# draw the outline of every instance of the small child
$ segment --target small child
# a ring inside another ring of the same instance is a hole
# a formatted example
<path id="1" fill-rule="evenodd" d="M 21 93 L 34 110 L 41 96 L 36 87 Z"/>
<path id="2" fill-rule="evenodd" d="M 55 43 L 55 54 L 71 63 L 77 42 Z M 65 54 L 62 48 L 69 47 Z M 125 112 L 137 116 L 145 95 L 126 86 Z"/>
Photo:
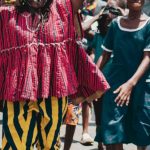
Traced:
<path id="1" fill-rule="evenodd" d="M 74 17 L 84 0 L 80 0 L 77 4 L 76 0 L 17 0 L 15 5 L 5 6 L 4 5 L 0 6 L 0 77 L 0 100 L 3 101 L 3 132 L 2 149 L 8 149 L 19 150 L 32 149 L 38 138 L 38 149 L 58 149 L 57 142 L 61 125 L 67 106 L 67 97 L 70 96 L 75 102 L 79 102 L 83 100 L 91 101 L 95 97 L 100 97 L 109 87 L 108 83 L 103 75 L 95 65 L 94 65 L 85 52 L 77 42 L 75 26 L 74 21 Z"/>
<path id="2" fill-rule="evenodd" d="M 138 146 L 138 149 L 145 150 L 146 146 L 150 144 L 150 84 L 150 22 L 150 18 L 142 12 L 142 8 L 144 4 L 144 0 L 127 0 L 127 4 L 129 9 L 129 14 L 125 17 L 118 17 L 117 19 L 113 20 L 110 27 L 103 45 L 104 50 L 97 63 L 100 69 L 102 69 L 110 58 L 111 53 L 113 53 L 113 59 L 108 72 L 107 78 L 112 88 L 104 95 L 103 100 L 102 118 L 101 125 L 101 129 L 99 132 L 101 140 L 106 146 L 107 150 L 113 149 L 114 150 L 123 150 L 123 143 L 133 143 Z"/>
<path id="3" fill-rule="evenodd" d="M 94 51 L 95 57 L 94 61 L 96 64 L 99 58 L 102 53 L 103 49 L 101 48 L 101 44 L 102 45 L 108 30 L 110 23 L 113 19 L 119 15 L 122 15 L 121 11 L 113 6 L 114 7 L 106 6 L 103 11 L 101 15 L 97 21 L 98 21 L 98 31 L 99 32 L 95 33 L 93 40 L 90 42 L 89 40 L 89 47 L 93 47 L 94 49 Z M 99 98 L 99 100 L 93 101 L 94 111 L 95 111 L 96 125 L 96 134 L 95 141 L 99 142 L 98 149 L 101 150 L 103 149 L 102 143 L 100 141 L 100 133 L 99 135 L 100 128 L 101 122 L 100 124 L 101 116 L 100 118 L 101 114 L 102 106 L 102 102 Z M 103 68 L 103 72 L 106 76 L 109 69 L 109 67 L 112 61 L 112 59 L 110 59 L 106 66 Z M 111 2 L 110 0 L 109 2 Z"/>

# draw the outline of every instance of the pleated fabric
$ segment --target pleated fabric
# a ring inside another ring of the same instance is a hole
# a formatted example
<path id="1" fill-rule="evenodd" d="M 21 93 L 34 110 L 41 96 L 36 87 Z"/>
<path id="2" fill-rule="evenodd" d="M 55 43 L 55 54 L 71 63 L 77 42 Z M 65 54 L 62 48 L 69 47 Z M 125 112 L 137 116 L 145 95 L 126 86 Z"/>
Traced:
<path id="1" fill-rule="evenodd" d="M 48 20 L 43 24 L 39 24 L 39 15 L 37 12 L 35 15 L 34 22 L 31 13 L 25 12 L 20 14 L 19 15 L 14 6 L 4 6 L 0 7 L 0 77 L 0 100 L 4 100 L 2 99 L 13 101 L 25 100 L 29 99 L 33 101 L 37 100 L 39 98 L 45 98 L 53 96 L 58 97 L 64 97 L 70 95 L 81 96 L 85 98 L 93 94 L 97 91 L 101 91 L 105 92 L 109 87 L 108 83 L 103 75 L 87 55 L 85 51 L 76 40 L 76 31 L 74 23 L 74 17 L 70 0 L 55 0 L 50 7 L 50 12 Z"/>

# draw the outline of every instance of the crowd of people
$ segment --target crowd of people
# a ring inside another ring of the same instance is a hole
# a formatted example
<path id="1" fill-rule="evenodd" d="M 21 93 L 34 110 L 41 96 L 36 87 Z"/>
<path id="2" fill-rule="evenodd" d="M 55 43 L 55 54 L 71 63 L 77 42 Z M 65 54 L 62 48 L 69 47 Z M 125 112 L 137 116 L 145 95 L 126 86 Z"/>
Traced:
<path id="1" fill-rule="evenodd" d="M 145 150 L 150 143 L 150 16 L 150 0 L 43 0 L 2 0 L 0 6 L 0 80 L 0 109 L 3 113 L 3 127 L 2 150 L 27 150 L 35 147 L 39 150 L 59 150 L 61 146 L 60 129 L 62 124 L 66 124 L 66 131 L 64 145 L 64 150 L 71 150 L 71 146 L 75 130 L 79 120 L 79 116 L 82 112 L 82 118 L 83 130 L 80 143 L 86 145 L 92 144 L 94 141 L 98 142 L 98 150 L 123 150 L 123 144 L 133 143 L 137 146 L 137 150 Z M 96 136 L 94 140 L 89 134 L 88 125 L 89 127 L 90 110 L 93 106 L 95 114 Z"/>

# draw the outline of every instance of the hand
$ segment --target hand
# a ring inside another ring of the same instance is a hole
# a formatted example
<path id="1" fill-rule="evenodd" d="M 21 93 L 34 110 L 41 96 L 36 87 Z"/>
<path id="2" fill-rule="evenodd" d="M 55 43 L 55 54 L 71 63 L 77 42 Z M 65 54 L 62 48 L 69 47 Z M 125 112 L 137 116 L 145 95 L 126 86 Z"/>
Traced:
<path id="1" fill-rule="evenodd" d="M 115 100 L 115 101 L 117 104 L 117 106 L 121 106 L 121 107 L 125 104 L 127 106 L 128 106 L 130 99 L 131 93 L 134 86 L 133 85 L 133 84 L 128 81 L 129 82 L 127 82 L 123 84 L 112 93 L 117 94 L 118 92 L 118 95 Z"/>
<path id="2" fill-rule="evenodd" d="M 101 98 L 104 93 L 104 91 L 101 91 L 99 90 L 97 91 L 93 94 L 86 98 L 86 100 L 89 104 L 90 103 L 96 99 L 100 98 L 100 96 Z"/>
<path id="3" fill-rule="evenodd" d="M 74 99 L 72 99 L 72 103 L 75 105 L 77 105 L 86 101 L 84 97 L 78 97 Z"/>

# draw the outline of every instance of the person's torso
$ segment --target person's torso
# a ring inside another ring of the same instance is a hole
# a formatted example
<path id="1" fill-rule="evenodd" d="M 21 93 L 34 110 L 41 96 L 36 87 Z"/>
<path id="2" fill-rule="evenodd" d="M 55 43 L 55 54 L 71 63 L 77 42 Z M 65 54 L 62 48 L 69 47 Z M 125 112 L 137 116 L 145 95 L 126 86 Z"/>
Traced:
<path id="1" fill-rule="evenodd" d="M 44 44 L 57 43 L 65 41 L 74 36 L 73 25 L 72 21 L 72 16 L 69 12 L 71 11 L 71 7 L 67 3 L 66 7 L 60 3 L 62 2 L 58 0 L 59 1 L 54 1 L 51 7 L 50 6 L 50 11 L 49 18 L 47 22 L 40 21 L 40 17 L 37 13 L 35 16 L 34 21 L 33 23 L 32 15 L 27 12 L 21 13 L 23 14 L 18 14 L 13 6 L 9 6 L 7 7 L 1 8 L 0 20 L 2 25 L 1 28 L 1 35 L 2 35 L 0 39 L 1 44 L 0 45 L 0 51 L 14 47 L 19 47 L 28 44 L 38 44 L 36 45 Z"/>
<path id="2" fill-rule="evenodd" d="M 113 73 L 115 77 L 116 76 L 119 76 L 125 79 L 126 80 L 128 79 L 135 73 L 142 61 L 145 47 L 146 43 L 146 40 L 149 35 L 148 36 L 149 21 L 150 19 L 147 20 L 144 25 L 136 29 L 128 29 L 121 26 L 119 20 L 120 22 L 120 18 L 118 18 L 114 23 L 114 29 L 113 33 L 115 34 L 113 37 L 113 58 L 111 66 L 111 70 L 109 74 L 111 76 Z M 146 78 L 147 82 L 150 78 L 150 68 L 145 74 L 143 78 Z"/>

